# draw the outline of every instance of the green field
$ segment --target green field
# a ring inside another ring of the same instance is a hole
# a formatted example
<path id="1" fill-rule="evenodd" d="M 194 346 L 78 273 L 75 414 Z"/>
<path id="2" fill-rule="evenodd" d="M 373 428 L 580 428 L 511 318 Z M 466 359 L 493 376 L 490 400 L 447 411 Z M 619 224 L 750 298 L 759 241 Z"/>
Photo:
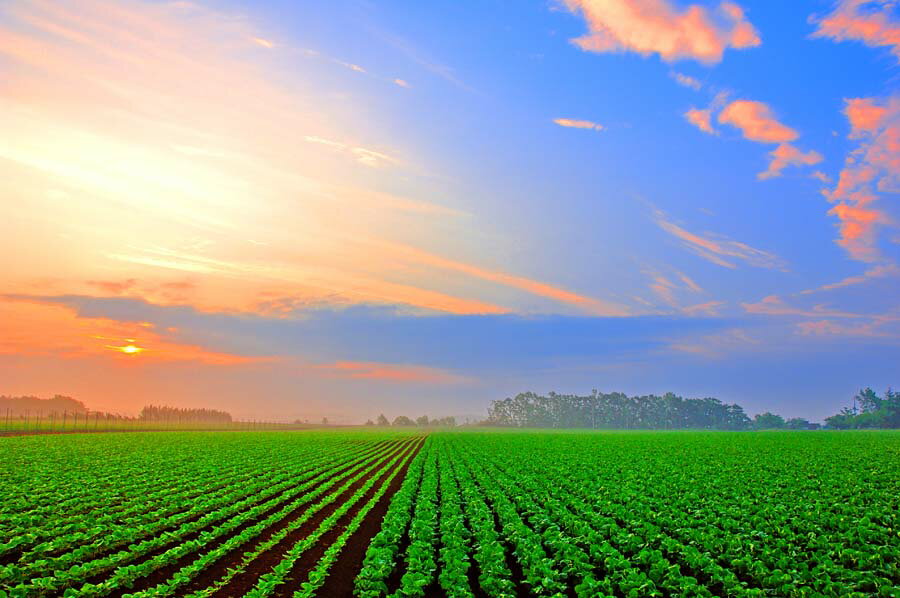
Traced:
<path id="1" fill-rule="evenodd" d="M 0 596 L 417 596 L 900 596 L 900 432 L 555 432 L 488 430 L 428 431 L 391 428 L 311 431 L 165 432 L 0 437 Z"/>

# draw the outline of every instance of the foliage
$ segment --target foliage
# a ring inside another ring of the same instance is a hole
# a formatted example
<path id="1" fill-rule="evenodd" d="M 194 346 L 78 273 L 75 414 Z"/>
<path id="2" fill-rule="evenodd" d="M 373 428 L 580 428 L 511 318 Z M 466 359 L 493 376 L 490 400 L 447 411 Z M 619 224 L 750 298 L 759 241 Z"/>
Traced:
<path id="1" fill-rule="evenodd" d="M 416 460 L 419 465 L 393 500 L 380 533 L 371 544 L 355 588 L 359 598 L 437 595 L 465 598 L 475 595 L 599 598 L 609 597 L 852 598 L 900 596 L 900 513 L 897 508 L 896 480 L 900 474 L 900 433 L 880 432 L 798 434 L 784 431 L 739 434 L 724 432 L 469 431 L 432 433 Z M 408 541 L 405 559 L 397 550 Z"/>
<path id="2" fill-rule="evenodd" d="M 229 423 L 232 421 L 232 416 L 228 412 L 212 409 L 182 408 L 148 405 L 143 408 L 139 415 L 139 420 L 150 422 L 167 422 L 171 421 L 186 422 Z"/>
<path id="3" fill-rule="evenodd" d="M 864 388 L 854 398 L 854 408 L 844 408 L 836 415 L 826 418 L 826 424 L 829 428 L 840 429 L 890 428 L 900 428 L 900 393 L 888 389 L 883 397 L 879 397 L 875 391 L 870 388 Z"/>
<path id="4" fill-rule="evenodd" d="M 740 430 L 747 428 L 751 422 L 740 406 L 735 404 L 725 404 L 713 398 L 697 399 L 685 399 L 669 392 L 662 396 L 651 395 L 639 397 L 630 397 L 622 393 L 600 393 L 594 389 L 591 395 L 584 396 L 559 394 L 551 392 L 547 397 L 530 392 L 521 393 L 514 397 L 492 402 L 489 412 L 488 424 L 498 426 L 548 428 L 580 428 L 603 429 L 629 428 L 634 429 L 674 429 L 687 428 Z"/>

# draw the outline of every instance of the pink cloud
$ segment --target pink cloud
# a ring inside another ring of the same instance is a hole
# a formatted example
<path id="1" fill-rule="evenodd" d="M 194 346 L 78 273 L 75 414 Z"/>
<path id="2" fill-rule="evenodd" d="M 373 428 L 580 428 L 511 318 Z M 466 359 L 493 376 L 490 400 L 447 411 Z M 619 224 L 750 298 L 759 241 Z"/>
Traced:
<path id="1" fill-rule="evenodd" d="M 769 153 L 771 159 L 767 170 L 758 174 L 756 178 L 765 179 L 780 176 L 783 169 L 788 166 L 815 165 L 823 160 L 822 155 L 815 151 L 802 152 L 790 143 L 782 143 Z"/>
<path id="2" fill-rule="evenodd" d="M 700 109 L 692 108 L 684 114 L 685 119 L 690 123 L 702 131 L 709 134 L 717 134 L 711 123 L 711 115 L 712 109 Z"/>
<path id="3" fill-rule="evenodd" d="M 844 112 L 848 119 L 852 128 L 851 137 L 859 137 L 866 133 L 870 133 L 876 130 L 888 112 L 887 107 L 876 105 L 873 98 L 855 98 L 846 100 L 846 105 Z"/>
<path id="4" fill-rule="evenodd" d="M 587 22 L 589 33 L 572 41 L 585 51 L 605 53 L 630 51 L 646 56 L 657 54 L 665 61 L 692 59 L 708 64 L 720 63 L 726 48 L 738 49 L 758 46 L 761 42 L 758 34 L 739 6 L 731 2 L 722 2 L 714 12 L 695 4 L 679 10 L 668 0 L 563 0 L 566 6 L 572 13 L 581 13 Z"/>
<path id="5" fill-rule="evenodd" d="M 563 118 L 556 118 L 553 122 L 558 125 L 564 127 L 572 128 L 591 129 L 599 131 L 603 130 L 606 127 L 594 121 Z"/>
<path id="6" fill-rule="evenodd" d="M 892 53 L 900 58 L 900 24 L 891 19 L 896 3 L 889 0 L 839 0 L 834 10 L 828 15 L 820 19 L 812 18 L 811 21 L 817 24 L 818 28 L 811 36 L 829 38 L 836 41 L 859 41 L 870 47 L 889 47 Z"/>
<path id="7" fill-rule="evenodd" d="M 828 212 L 839 219 L 840 236 L 836 242 L 847 250 L 852 258 L 864 261 L 877 261 L 881 255 L 876 246 L 876 234 L 878 225 L 890 224 L 890 218 L 881 210 L 871 205 L 878 201 L 880 192 L 900 192 L 900 95 L 895 95 L 887 99 L 859 98 L 846 100 L 845 114 L 851 127 L 850 138 L 859 140 L 859 146 L 849 153 L 834 189 L 825 193 L 829 200 L 838 203 Z"/>
<path id="8" fill-rule="evenodd" d="M 783 143 L 795 140 L 800 136 L 796 131 L 780 123 L 775 117 L 771 109 L 764 102 L 745 100 L 736 100 L 727 105 L 718 116 L 718 122 L 725 124 L 730 124 L 740 129 L 746 139 L 766 143 Z"/>

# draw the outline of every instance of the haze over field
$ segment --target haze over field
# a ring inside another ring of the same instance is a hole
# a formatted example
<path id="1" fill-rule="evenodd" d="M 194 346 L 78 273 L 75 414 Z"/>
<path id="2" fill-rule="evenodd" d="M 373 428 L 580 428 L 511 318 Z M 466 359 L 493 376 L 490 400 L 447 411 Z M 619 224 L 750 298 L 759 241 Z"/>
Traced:
<path id="1" fill-rule="evenodd" d="M 900 13 L 889 0 L 742 2 L 695 0 L 576 0 L 503 3 L 293 2 L 10 1 L 0 4 L 0 376 L 4 395 L 72 395 L 96 410 L 134 412 L 149 403 L 226 409 L 239 418 L 327 418 L 355 423 L 380 413 L 481 414 L 489 402 L 525 390 L 714 396 L 749 410 L 820 419 L 838 411 L 862 385 L 882 389 L 895 380 L 900 350 L 900 237 L 897 202 L 900 185 Z"/>

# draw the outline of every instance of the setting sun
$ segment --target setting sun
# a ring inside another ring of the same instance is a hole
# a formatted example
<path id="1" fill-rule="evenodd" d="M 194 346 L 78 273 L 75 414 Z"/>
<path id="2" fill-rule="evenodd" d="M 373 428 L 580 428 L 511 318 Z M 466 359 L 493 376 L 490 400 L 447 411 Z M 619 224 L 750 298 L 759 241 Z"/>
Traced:
<path id="1" fill-rule="evenodd" d="M 123 346 L 107 346 L 110 348 L 123 353 L 131 355 L 138 354 L 144 351 L 145 349 L 141 347 L 136 346 L 131 344 Z"/>

